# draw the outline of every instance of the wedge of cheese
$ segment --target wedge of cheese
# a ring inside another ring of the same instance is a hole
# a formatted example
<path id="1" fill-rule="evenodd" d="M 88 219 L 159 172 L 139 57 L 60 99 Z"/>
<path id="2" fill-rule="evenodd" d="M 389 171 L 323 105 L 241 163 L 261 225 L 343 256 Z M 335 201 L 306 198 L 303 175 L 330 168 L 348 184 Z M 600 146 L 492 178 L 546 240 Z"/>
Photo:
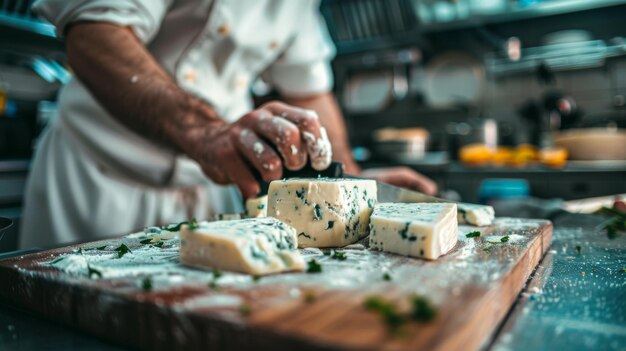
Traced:
<path id="1" fill-rule="evenodd" d="M 246 210 L 246 217 L 251 218 L 267 217 L 267 206 L 268 196 L 266 195 L 256 198 L 247 199 L 245 204 Z"/>
<path id="2" fill-rule="evenodd" d="M 462 224 L 469 224 L 477 226 L 483 226 L 490 225 L 493 223 L 495 216 L 495 212 L 492 206 L 481 205 L 464 203 L 460 203 L 458 206 L 458 222 Z"/>
<path id="3" fill-rule="evenodd" d="M 353 243 L 366 236 L 368 232 L 369 217 L 376 201 L 376 182 L 372 180 L 325 178 L 293 178 L 289 179 L 274 181 L 270 184 L 268 194 L 268 216 L 276 218 L 295 228 L 298 234 L 298 241 L 299 247 L 342 247 Z"/>
<path id="4" fill-rule="evenodd" d="M 305 262 L 297 249 L 297 234 L 293 228 L 273 218 L 255 218 L 249 219 L 208 222 L 203 222 L 193 229 L 186 225 L 181 228 L 180 237 L 181 242 L 180 253 L 180 263 L 187 265 L 202 268 L 209 268 L 257 275 L 261 275 L 289 271 L 302 271 L 305 267 Z"/>
<path id="5" fill-rule="evenodd" d="M 435 259 L 451 250 L 456 244 L 458 239 L 457 208 L 456 204 L 450 203 L 382 203 L 376 205 L 370 219 L 369 248 L 413 257 L 429 259 Z"/>

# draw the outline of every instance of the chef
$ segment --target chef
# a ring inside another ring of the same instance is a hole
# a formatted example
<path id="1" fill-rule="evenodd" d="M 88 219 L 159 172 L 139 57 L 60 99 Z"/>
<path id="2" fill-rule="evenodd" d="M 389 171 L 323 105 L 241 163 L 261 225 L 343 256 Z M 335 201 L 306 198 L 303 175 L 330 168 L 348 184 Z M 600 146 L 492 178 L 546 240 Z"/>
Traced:
<path id="1" fill-rule="evenodd" d="M 361 171 L 352 156 L 340 110 L 331 92 L 333 78 L 329 62 L 335 53 L 319 13 L 318 1 L 223 0 L 40 0 L 35 3 L 34 11 L 53 23 L 66 42 L 68 61 L 76 76 L 60 91 L 58 116 L 45 131 L 37 148 L 27 186 L 21 238 L 21 247 L 98 239 L 150 225 L 174 222 L 193 217 L 206 218 L 215 214 L 242 212 L 242 198 L 252 198 L 260 191 L 252 171 L 258 172 L 267 181 L 281 178 L 283 168 L 300 170 L 308 161 L 316 169 L 325 169 L 333 159 L 344 163 L 347 173 L 368 177 L 433 194 L 437 187 L 432 181 L 406 168 L 381 169 Z M 259 77 L 275 87 L 283 99 L 254 108 L 249 90 L 252 82 Z"/>

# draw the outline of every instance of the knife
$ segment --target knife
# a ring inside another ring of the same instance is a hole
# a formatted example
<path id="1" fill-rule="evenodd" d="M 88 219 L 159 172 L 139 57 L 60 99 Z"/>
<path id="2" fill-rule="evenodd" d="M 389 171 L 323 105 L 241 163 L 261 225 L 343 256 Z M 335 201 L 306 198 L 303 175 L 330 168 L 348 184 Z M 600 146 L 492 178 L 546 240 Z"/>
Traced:
<path id="1" fill-rule="evenodd" d="M 451 201 L 431 196 L 415 191 L 398 187 L 382 182 L 376 181 L 377 189 L 377 202 L 382 203 L 415 203 L 419 202 L 434 203 L 450 203 Z M 457 210 L 459 223 L 465 223 L 478 226 L 483 226 L 492 224 L 495 216 L 494 209 L 490 206 L 466 203 L 457 203 Z M 340 162 L 333 162 L 326 170 L 320 171 L 314 169 L 308 164 L 302 169 L 296 171 L 292 171 L 284 169 L 283 174 L 283 178 L 320 178 L 318 177 L 364 179 L 359 177 L 344 174 L 344 165 Z M 261 189 L 258 198 L 268 194 L 269 183 L 265 182 L 258 173 L 255 176 L 260 185 Z"/>

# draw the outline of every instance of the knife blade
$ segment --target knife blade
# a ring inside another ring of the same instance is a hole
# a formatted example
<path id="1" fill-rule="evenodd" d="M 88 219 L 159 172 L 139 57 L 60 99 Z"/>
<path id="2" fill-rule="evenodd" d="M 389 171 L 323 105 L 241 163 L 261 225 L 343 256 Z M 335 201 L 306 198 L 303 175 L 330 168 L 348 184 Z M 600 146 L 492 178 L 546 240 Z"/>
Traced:
<path id="1" fill-rule="evenodd" d="M 425 194 L 415 191 L 398 187 L 385 183 L 377 181 L 377 197 L 379 203 L 393 202 L 400 203 L 414 203 L 418 202 L 437 203 L 451 203 L 454 201 L 450 201 Z M 479 226 L 491 225 L 495 217 L 495 213 L 493 207 L 485 205 L 457 202 L 457 209 L 459 222 Z"/>

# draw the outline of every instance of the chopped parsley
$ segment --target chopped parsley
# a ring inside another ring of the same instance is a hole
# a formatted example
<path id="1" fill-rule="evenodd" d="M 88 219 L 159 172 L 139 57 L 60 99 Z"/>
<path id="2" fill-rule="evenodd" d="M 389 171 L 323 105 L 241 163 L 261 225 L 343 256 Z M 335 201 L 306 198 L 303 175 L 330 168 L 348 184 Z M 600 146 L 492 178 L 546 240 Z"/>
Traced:
<path id="1" fill-rule="evenodd" d="M 141 285 L 142 289 L 147 292 L 152 290 L 153 284 L 152 286 L 152 281 L 150 276 L 149 276 L 147 277 L 146 277 L 142 280 Z"/>
<path id="2" fill-rule="evenodd" d="M 252 278 L 253 282 L 257 283 L 262 277 L 261 275 L 253 275 Z"/>
<path id="3" fill-rule="evenodd" d="M 118 258 L 120 258 L 124 256 L 124 255 L 128 253 L 132 253 L 132 252 L 128 247 L 127 245 L 123 244 L 122 244 L 117 248 L 114 250 L 117 252 Z"/>
<path id="4" fill-rule="evenodd" d="M 412 303 L 411 312 L 411 319 L 418 321 L 429 321 L 433 319 L 436 315 L 436 309 L 428 299 L 422 296 L 418 295 L 411 296 L 411 305 Z"/>
<path id="5" fill-rule="evenodd" d="M 315 259 L 311 259 L 313 260 L 308 261 L 308 264 L 306 272 L 309 273 L 318 273 L 322 272 L 322 267 Z"/>
<path id="6" fill-rule="evenodd" d="M 626 267 L 623 267 L 622 270 L 623 273 L 626 273 Z"/>
<path id="7" fill-rule="evenodd" d="M 140 243 L 145 245 L 146 244 L 150 244 L 152 241 L 152 239 L 150 238 L 142 240 L 141 239 Z"/>
<path id="8" fill-rule="evenodd" d="M 160 248 L 164 248 L 163 247 L 164 242 L 162 241 L 160 241 L 156 243 L 152 245 L 152 246 Z"/>
<path id="9" fill-rule="evenodd" d="M 323 249 L 322 252 L 324 256 L 330 256 L 332 254 L 333 250 L 331 249 Z"/>
<path id="10" fill-rule="evenodd" d="M 475 231 L 468 233 L 464 236 L 467 238 L 471 238 L 480 237 L 481 234 L 480 231 Z"/>
<path id="11" fill-rule="evenodd" d="M 265 208 L 265 204 L 262 203 L 258 205 L 257 208 L 257 209 L 261 210 Z"/>
<path id="12" fill-rule="evenodd" d="M 488 246 L 484 248 L 483 247 L 483 251 L 488 252 L 491 250 L 491 246 Z"/>
<path id="13" fill-rule="evenodd" d="M 503 243 L 507 242 L 509 241 L 509 237 L 508 235 L 503 237 L 499 240 Z"/>
<path id="14" fill-rule="evenodd" d="M 371 296 L 366 299 L 364 303 L 364 307 L 368 310 L 380 314 L 383 318 L 390 330 L 395 330 L 406 322 L 406 317 L 400 314 L 397 310 L 396 306 L 392 303 L 385 301 L 382 297 L 376 296 Z"/>
<path id="15" fill-rule="evenodd" d="M 384 273 L 382 277 L 384 281 L 391 281 L 392 279 L 391 275 L 387 273 Z"/>
<path id="16" fill-rule="evenodd" d="M 196 218 L 192 218 L 192 220 L 188 223 L 190 231 L 191 230 L 193 230 L 198 228 L 199 226 L 196 220 Z"/>
<path id="17" fill-rule="evenodd" d="M 608 207 L 604 207 L 598 211 L 599 213 L 611 216 L 607 224 L 602 228 L 606 230 L 609 239 L 614 239 L 618 237 L 622 233 L 626 232 L 626 214 L 614 208 Z"/>
<path id="18" fill-rule="evenodd" d="M 307 291 L 303 296 L 303 301 L 308 304 L 309 304 L 315 301 L 316 300 L 316 296 L 313 292 L 309 291 Z"/>
<path id="19" fill-rule="evenodd" d="M 222 272 L 217 269 L 213 269 L 212 272 L 212 278 L 210 282 L 209 280 L 208 286 L 213 289 L 217 289 L 218 288 L 218 284 L 217 283 L 218 279 L 222 277 Z"/>
<path id="20" fill-rule="evenodd" d="M 331 255 L 331 259 L 340 260 L 338 261 L 343 261 L 347 259 L 347 256 L 345 252 L 343 251 L 334 250 L 333 254 Z"/>
<path id="21" fill-rule="evenodd" d="M 436 309 L 428 299 L 419 295 L 412 295 L 410 298 L 410 302 L 411 308 L 409 313 L 403 313 L 399 312 L 396 306 L 392 303 L 379 296 L 369 296 L 364 302 L 365 309 L 378 313 L 382 316 L 388 326 L 392 331 L 396 330 L 411 319 L 413 321 L 424 322 L 432 320 L 436 315 Z"/>
<path id="22" fill-rule="evenodd" d="M 182 222 L 175 224 L 171 224 L 166 226 L 162 226 L 161 229 L 164 230 L 172 232 L 175 232 L 180 231 L 180 230 L 183 224 L 184 225 L 189 224 L 189 221 L 182 221 Z M 195 217 L 193 221 L 195 222 Z"/>
<path id="23" fill-rule="evenodd" d="M 252 310 L 250 305 L 246 303 L 240 304 L 239 311 L 242 316 L 248 316 L 251 314 Z"/>
<path id="24" fill-rule="evenodd" d="M 91 278 L 95 275 L 96 276 L 99 278 L 102 278 L 102 274 L 101 271 L 97 270 L 98 269 L 92 268 L 88 263 L 87 267 L 88 271 L 88 277 Z"/>
<path id="25" fill-rule="evenodd" d="M 578 255 L 579 254 L 581 253 L 581 247 L 580 245 L 576 245 L 575 249 Z"/>

